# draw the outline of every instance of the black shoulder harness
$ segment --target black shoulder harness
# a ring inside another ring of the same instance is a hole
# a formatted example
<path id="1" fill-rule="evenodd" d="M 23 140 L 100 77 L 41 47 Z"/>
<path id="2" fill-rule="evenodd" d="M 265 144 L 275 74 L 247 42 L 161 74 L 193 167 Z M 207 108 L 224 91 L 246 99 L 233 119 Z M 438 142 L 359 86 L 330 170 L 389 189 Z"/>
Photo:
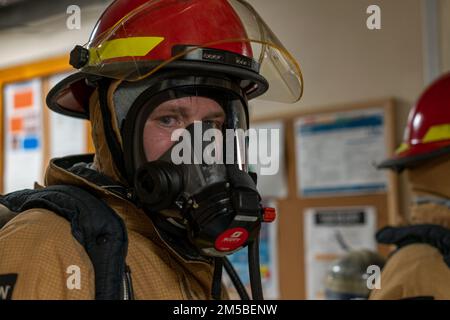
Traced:
<path id="1" fill-rule="evenodd" d="M 105 300 L 132 298 L 131 284 L 123 279 L 128 279 L 125 261 L 128 244 L 126 228 L 121 218 L 105 203 L 81 188 L 67 185 L 61 185 L 48 187 L 38 190 L 24 190 L 11 193 L 0 197 L 0 204 L 5 206 L 16 215 L 28 209 L 37 208 L 47 209 L 70 221 L 73 236 L 85 249 L 92 262 L 95 273 L 95 291 L 96 299 Z"/>
<path id="2" fill-rule="evenodd" d="M 399 249 L 410 244 L 421 243 L 428 244 L 438 249 L 443 256 L 444 261 L 450 269 L 450 229 L 438 225 L 428 224 L 424 224 L 422 225 L 415 225 L 403 227 L 386 227 L 377 232 L 376 238 L 379 243 L 388 244 L 395 244 Z"/>

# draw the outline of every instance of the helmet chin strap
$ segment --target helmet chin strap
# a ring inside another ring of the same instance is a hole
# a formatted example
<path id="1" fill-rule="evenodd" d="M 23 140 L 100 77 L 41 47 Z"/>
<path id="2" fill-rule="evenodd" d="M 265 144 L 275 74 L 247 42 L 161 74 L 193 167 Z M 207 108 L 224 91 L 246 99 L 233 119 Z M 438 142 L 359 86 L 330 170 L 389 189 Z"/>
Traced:
<path id="1" fill-rule="evenodd" d="M 179 219 L 170 217 L 166 219 L 168 220 L 167 221 L 176 227 L 182 229 L 186 229 L 186 226 L 185 221 L 176 221 Z"/>

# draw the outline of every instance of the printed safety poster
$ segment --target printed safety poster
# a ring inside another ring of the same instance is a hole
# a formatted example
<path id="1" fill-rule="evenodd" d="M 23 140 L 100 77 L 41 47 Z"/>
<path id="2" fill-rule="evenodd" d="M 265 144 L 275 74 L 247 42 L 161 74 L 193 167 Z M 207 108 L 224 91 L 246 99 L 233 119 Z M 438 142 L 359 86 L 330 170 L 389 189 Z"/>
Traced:
<path id="1" fill-rule="evenodd" d="M 261 230 L 259 247 L 260 257 L 260 267 L 264 298 L 267 299 L 279 299 L 278 261 L 277 248 L 277 223 L 276 220 L 271 223 L 263 223 Z M 251 298 L 251 291 L 249 274 L 248 269 L 248 252 L 247 247 L 227 257 L 233 266 L 240 277 Z M 225 271 L 224 282 L 231 299 L 235 300 L 240 299 L 238 294 Z M 272 201 L 268 201 L 263 205 L 276 208 L 276 204 Z"/>
<path id="2" fill-rule="evenodd" d="M 50 158 L 54 158 L 59 157 L 76 154 L 81 154 L 87 152 L 87 137 L 86 122 L 82 120 L 62 115 L 55 112 L 50 112 Z M 68 76 L 70 74 L 61 74 L 50 77 L 49 81 L 50 89 L 61 80 Z"/>
<path id="3" fill-rule="evenodd" d="M 33 188 L 35 181 L 41 182 L 43 171 L 43 158 L 42 147 L 43 143 L 42 112 L 42 103 L 41 80 L 35 79 L 27 82 L 6 85 L 4 91 L 5 112 L 4 119 L 4 144 L 5 148 L 4 157 L 5 162 L 4 169 L 4 194 L 18 189 Z"/>
<path id="4" fill-rule="evenodd" d="M 385 191 L 387 186 L 387 177 L 386 173 L 375 168 L 375 163 L 379 162 L 384 159 L 386 155 L 384 109 L 368 109 L 362 110 L 314 115 L 300 118 L 296 120 L 295 127 L 297 158 L 296 162 L 298 191 L 302 197 L 347 194 L 355 194 L 379 192 Z"/>
<path id="5" fill-rule="evenodd" d="M 345 207 L 341 208 L 309 208 L 305 210 L 304 221 L 305 267 L 305 274 L 307 299 L 313 300 L 324 299 L 325 295 L 325 279 L 331 265 L 336 260 L 341 257 L 349 250 L 363 249 L 376 250 L 376 242 L 375 238 L 376 228 L 376 209 L 373 207 Z"/>

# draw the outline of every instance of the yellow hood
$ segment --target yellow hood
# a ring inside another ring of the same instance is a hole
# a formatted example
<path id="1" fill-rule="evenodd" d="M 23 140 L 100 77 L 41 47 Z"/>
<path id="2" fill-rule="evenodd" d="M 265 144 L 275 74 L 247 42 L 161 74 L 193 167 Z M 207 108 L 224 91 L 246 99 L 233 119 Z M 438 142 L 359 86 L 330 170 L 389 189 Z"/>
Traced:
<path id="1" fill-rule="evenodd" d="M 89 109 L 92 132 L 92 138 L 95 150 L 94 167 L 98 172 L 109 177 L 123 185 L 127 185 L 127 181 L 115 164 L 113 158 L 113 156 L 109 148 L 106 140 L 104 127 L 103 118 L 100 108 L 98 89 L 96 89 L 90 99 Z M 111 121 L 115 136 L 121 147 L 122 147 L 122 140 L 118 123 L 115 114 L 112 95 L 121 81 L 114 81 L 109 87 L 107 96 L 108 102 L 108 107 L 112 118 L 107 120 Z"/>

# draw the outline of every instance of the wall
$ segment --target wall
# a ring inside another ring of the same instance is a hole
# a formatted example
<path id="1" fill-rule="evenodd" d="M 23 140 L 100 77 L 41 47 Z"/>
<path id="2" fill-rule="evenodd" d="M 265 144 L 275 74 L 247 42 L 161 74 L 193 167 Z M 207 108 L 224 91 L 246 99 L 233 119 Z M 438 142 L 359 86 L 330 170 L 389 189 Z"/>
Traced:
<path id="1" fill-rule="evenodd" d="M 64 12 L 57 16 L 51 17 L 39 22 L 32 23 L 24 27 L 2 30 L 0 33 L 0 43 L 5 44 L 0 51 L 0 68 L 5 68 L 41 59 L 68 54 L 73 47 L 77 44 L 85 44 L 88 40 L 90 34 L 97 20 L 105 6 L 94 6 L 85 8 L 81 7 L 81 29 L 69 30 L 66 26 L 66 20 L 68 15 Z"/>
<path id="2" fill-rule="evenodd" d="M 440 30 L 441 52 L 441 67 L 443 72 L 450 72 L 450 0 L 440 0 L 439 6 L 440 20 Z"/>
<path id="3" fill-rule="evenodd" d="M 300 110 L 317 110 L 318 108 L 385 97 L 393 97 L 397 99 L 396 139 L 400 142 L 409 109 L 424 86 L 423 72 L 421 5 L 420 0 L 380 0 L 376 1 L 358 0 L 342 0 L 338 1 L 320 0 L 299 0 L 282 2 L 267 0 L 251 0 L 251 2 L 288 48 L 300 62 L 305 80 L 305 90 L 303 99 L 295 105 L 287 105 L 268 102 L 253 102 L 252 115 L 256 118 L 270 114 L 275 115 Z M 367 17 L 366 8 L 373 3 L 381 7 L 382 29 L 372 31 L 367 29 L 366 22 Z M 406 207 L 408 200 L 407 189 L 402 182 L 401 187 L 402 208 Z"/>

